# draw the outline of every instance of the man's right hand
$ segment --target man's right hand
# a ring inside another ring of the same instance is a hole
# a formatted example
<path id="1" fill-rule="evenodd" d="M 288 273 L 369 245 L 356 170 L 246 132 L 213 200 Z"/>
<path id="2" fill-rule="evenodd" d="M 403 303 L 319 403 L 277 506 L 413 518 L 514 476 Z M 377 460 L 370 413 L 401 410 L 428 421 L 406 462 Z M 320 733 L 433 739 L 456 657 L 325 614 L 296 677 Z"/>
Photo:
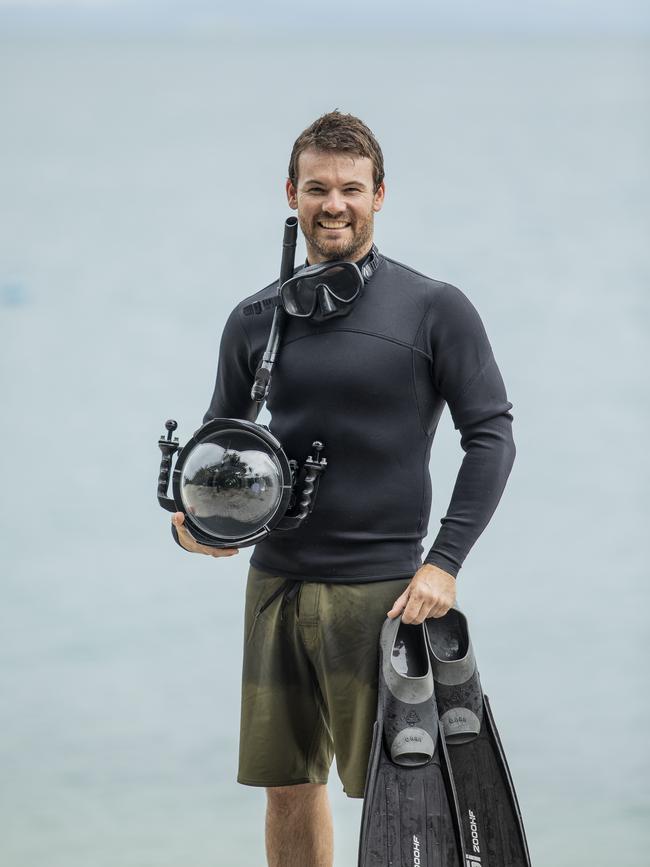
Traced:
<path id="1" fill-rule="evenodd" d="M 209 556 L 218 557 L 231 556 L 238 553 L 240 549 L 234 548 L 216 548 L 198 543 L 184 525 L 185 516 L 183 512 L 175 512 L 172 517 L 172 523 L 176 529 L 180 545 L 186 550 L 191 552 L 204 554 Z"/>

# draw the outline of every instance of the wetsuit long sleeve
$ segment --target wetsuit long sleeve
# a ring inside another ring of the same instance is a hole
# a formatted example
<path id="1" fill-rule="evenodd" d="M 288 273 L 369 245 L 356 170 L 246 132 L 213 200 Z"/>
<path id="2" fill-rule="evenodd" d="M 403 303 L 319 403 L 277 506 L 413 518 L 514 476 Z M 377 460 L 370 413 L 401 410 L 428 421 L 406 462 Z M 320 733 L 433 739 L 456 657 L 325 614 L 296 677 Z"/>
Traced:
<path id="1" fill-rule="evenodd" d="M 497 506 L 506 484 L 515 456 L 515 448 L 512 432 L 511 404 L 507 400 L 505 388 L 483 325 L 476 311 L 467 298 L 453 286 L 447 286 L 429 313 L 431 348 L 433 357 L 432 374 L 434 384 L 448 404 L 455 426 L 461 433 L 461 447 L 465 453 L 458 474 L 447 513 L 441 520 L 442 526 L 424 562 L 436 565 L 455 576 L 471 548 L 487 525 Z"/>
<path id="2" fill-rule="evenodd" d="M 252 356 L 250 340 L 236 308 L 230 315 L 226 323 L 221 337 L 218 364 L 215 384 L 210 404 L 203 418 L 203 424 L 215 418 L 237 418 L 251 421 L 255 421 L 259 412 L 259 404 L 250 397 L 256 368 L 255 361 Z"/>
<path id="3" fill-rule="evenodd" d="M 506 484 L 515 456 L 515 446 L 512 434 L 511 418 L 504 414 L 462 429 L 461 446 L 465 452 L 446 515 L 441 520 L 442 526 L 424 562 L 436 565 L 450 574 L 456 576 L 467 554 L 490 520 L 498 504 Z"/>

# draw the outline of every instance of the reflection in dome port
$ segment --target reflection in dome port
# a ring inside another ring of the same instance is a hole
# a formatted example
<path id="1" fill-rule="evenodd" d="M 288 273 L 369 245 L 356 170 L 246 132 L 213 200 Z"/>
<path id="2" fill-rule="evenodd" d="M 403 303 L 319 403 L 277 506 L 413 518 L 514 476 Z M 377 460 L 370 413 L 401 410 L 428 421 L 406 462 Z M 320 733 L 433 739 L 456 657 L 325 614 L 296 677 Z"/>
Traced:
<path id="1" fill-rule="evenodd" d="M 264 526 L 275 514 L 282 496 L 282 473 L 279 461 L 262 440 L 246 432 L 229 429 L 218 432 L 209 439 L 196 445 L 183 465 L 180 482 L 180 491 L 184 507 L 195 523 L 208 533 L 218 537 L 238 539 Z"/>

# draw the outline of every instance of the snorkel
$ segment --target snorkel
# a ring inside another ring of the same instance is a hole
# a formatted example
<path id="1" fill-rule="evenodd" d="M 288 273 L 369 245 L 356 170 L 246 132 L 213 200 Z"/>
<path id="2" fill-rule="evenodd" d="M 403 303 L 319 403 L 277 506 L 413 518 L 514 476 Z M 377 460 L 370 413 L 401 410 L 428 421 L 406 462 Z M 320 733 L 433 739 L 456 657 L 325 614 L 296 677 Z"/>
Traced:
<path id="1" fill-rule="evenodd" d="M 272 371 L 278 352 L 286 319 L 286 314 L 282 306 L 278 304 L 275 310 L 269 337 L 262 361 L 256 372 L 255 379 L 251 392 L 251 398 L 260 403 L 266 399 L 268 393 Z M 298 226 L 298 218 L 290 217 L 285 220 L 279 284 L 279 290 L 293 276 L 294 268 Z"/>
<path id="2" fill-rule="evenodd" d="M 324 447 L 318 440 L 312 443 L 312 450 L 300 469 L 298 461 L 288 459 L 281 444 L 268 427 L 245 419 L 215 418 L 205 423 L 182 447 L 174 433 L 178 424 L 172 418 L 165 423 L 166 432 L 157 442 L 162 453 L 158 478 L 157 495 L 159 505 L 169 512 L 184 512 L 186 528 L 197 541 L 210 547 L 242 547 L 257 543 L 275 530 L 292 530 L 301 525 L 313 510 L 321 476 L 328 463 L 321 455 Z M 258 402 L 258 412 L 269 391 L 273 366 L 278 354 L 287 314 L 279 302 L 275 309 L 268 341 L 251 390 L 251 398 Z M 293 276 L 298 222 L 294 216 L 285 220 L 279 288 Z M 171 481 L 173 497 L 167 496 Z M 172 472 L 174 455 L 177 461 Z"/>

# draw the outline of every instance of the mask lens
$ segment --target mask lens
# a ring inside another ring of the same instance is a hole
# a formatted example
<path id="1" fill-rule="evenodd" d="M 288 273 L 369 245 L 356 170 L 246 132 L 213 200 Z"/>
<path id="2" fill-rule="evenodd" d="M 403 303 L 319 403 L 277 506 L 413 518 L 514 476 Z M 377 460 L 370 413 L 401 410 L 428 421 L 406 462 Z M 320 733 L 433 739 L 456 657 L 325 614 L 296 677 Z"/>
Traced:
<path id="1" fill-rule="evenodd" d="M 320 276 L 318 282 L 327 286 L 329 293 L 337 300 L 344 303 L 349 303 L 355 299 L 359 292 L 363 281 L 357 268 L 351 263 L 346 263 L 333 266 L 326 272 Z"/>
<path id="2" fill-rule="evenodd" d="M 312 315 L 314 311 L 316 302 L 316 296 L 310 281 L 306 280 L 300 280 L 295 276 L 282 286 L 281 291 L 281 297 L 282 303 L 286 311 L 291 315 L 299 317 L 308 317 Z"/>

